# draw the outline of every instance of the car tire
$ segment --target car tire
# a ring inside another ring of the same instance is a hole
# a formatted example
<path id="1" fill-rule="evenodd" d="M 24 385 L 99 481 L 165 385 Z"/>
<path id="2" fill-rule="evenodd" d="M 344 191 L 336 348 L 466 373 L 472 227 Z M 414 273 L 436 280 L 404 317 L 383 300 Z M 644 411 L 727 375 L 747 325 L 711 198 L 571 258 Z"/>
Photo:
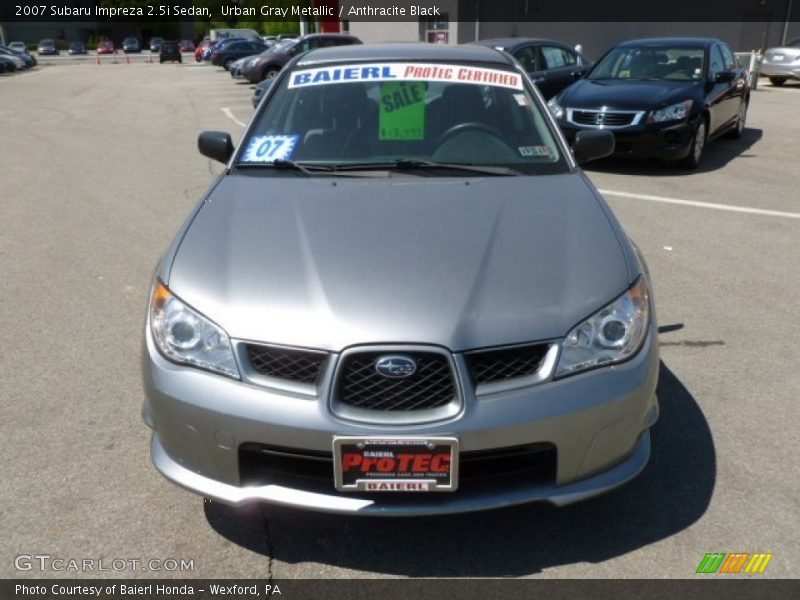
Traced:
<path id="1" fill-rule="evenodd" d="M 702 117 L 694 131 L 693 138 L 689 152 L 686 158 L 681 162 L 682 166 L 691 169 L 696 169 L 701 162 L 708 136 L 707 129 L 707 121 L 705 117 Z"/>
<path id="2" fill-rule="evenodd" d="M 748 107 L 748 102 L 744 99 L 740 105 L 738 116 L 734 127 L 725 136 L 731 139 L 740 139 L 743 135 L 746 124 L 746 119 Z"/>
<path id="3" fill-rule="evenodd" d="M 263 75 L 261 79 L 262 81 L 268 79 L 273 79 L 277 76 L 281 69 L 275 67 L 271 67 L 263 70 Z"/>
<path id="4" fill-rule="evenodd" d="M 227 59 L 223 64 L 223 68 L 227 71 L 231 70 L 230 69 L 230 67 L 233 61 L 232 59 Z"/>
<path id="5" fill-rule="evenodd" d="M 786 77 L 769 77 L 769 82 L 770 80 L 771 85 L 781 87 L 779 86 L 783 86 L 786 81 Z"/>

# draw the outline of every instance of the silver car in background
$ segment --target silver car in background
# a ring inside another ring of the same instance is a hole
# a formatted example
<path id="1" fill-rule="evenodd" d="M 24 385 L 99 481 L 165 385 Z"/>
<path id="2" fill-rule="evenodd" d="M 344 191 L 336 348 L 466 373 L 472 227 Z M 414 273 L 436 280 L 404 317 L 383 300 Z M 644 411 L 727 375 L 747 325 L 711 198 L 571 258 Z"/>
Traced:
<path id="1" fill-rule="evenodd" d="M 144 422 L 152 428 L 151 455 L 156 468 L 171 481 L 206 497 L 232 504 L 262 501 L 329 512 L 405 516 L 473 511 L 535 501 L 564 505 L 609 491 L 636 476 L 649 461 L 651 427 L 657 420 L 658 339 L 651 281 L 644 259 L 577 163 L 611 154 L 614 136 L 603 130 L 580 132 L 571 152 L 530 78 L 511 57 L 492 48 L 401 44 L 335 46 L 295 57 L 268 88 L 237 150 L 227 133 L 205 132 L 198 139 L 200 152 L 227 165 L 176 236 L 156 270 L 144 332 Z"/>
<path id="2" fill-rule="evenodd" d="M 766 49 L 760 65 L 760 74 L 768 77 L 772 85 L 781 86 L 789 79 L 800 80 L 800 37 L 787 42 L 784 46 Z"/>

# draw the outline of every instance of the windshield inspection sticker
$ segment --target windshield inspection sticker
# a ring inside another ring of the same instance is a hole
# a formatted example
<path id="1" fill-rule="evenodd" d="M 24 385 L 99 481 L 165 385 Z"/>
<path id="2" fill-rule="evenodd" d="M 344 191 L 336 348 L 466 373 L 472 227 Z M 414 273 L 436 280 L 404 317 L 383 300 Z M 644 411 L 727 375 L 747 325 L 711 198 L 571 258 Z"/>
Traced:
<path id="1" fill-rule="evenodd" d="M 519 146 L 518 149 L 521 156 L 526 157 L 533 157 L 550 156 L 550 148 L 547 146 Z"/>
<path id="2" fill-rule="evenodd" d="M 379 140 L 423 140 L 425 132 L 425 107 L 426 87 L 424 83 L 412 82 L 405 83 L 385 82 L 380 87 Z"/>
<path id="3" fill-rule="evenodd" d="M 523 107 L 532 105 L 531 99 L 525 94 L 514 94 L 514 98 L 519 105 Z"/>
<path id="4" fill-rule="evenodd" d="M 242 158 L 243 162 L 264 163 L 272 162 L 275 160 L 289 160 L 297 144 L 299 137 L 298 135 L 267 135 L 252 138 Z"/>
<path id="5" fill-rule="evenodd" d="M 447 64 L 411 63 L 373 63 L 354 66 L 334 66 L 294 71 L 288 85 L 289 89 L 321 85 L 361 81 L 433 81 L 495 86 L 523 90 L 522 77 L 517 73 L 505 70 L 471 67 Z"/>

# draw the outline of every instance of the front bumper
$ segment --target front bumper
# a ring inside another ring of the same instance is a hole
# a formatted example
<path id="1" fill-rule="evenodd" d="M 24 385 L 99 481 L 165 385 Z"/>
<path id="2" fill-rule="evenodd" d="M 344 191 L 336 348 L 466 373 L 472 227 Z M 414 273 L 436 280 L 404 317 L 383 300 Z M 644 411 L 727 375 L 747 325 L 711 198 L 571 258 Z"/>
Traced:
<path id="1" fill-rule="evenodd" d="M 645 124 L 628 127 L 609 129 L 615 136 L 615 147 L 614 156 L 647 159 L 660 159 L 669 161 L 680 160 L 689 155 L 692 143 L 696 121 L 684 121 L 673 124 Z M 557 121 L 569 144 L 573 144 L 577 133 L 582 130 L 588 130 L 596 128 L 578 126 L 563 120 Z"/>
<path id="2" fill-rule="evenodd" d="M 326 397 L 308 398 L 284 394 L 168 362 L 158 353 L 147 330 L 143 362 L 146 398 L 143 409 L 143 420 L 154 429 L 150 452 L 155 466 L 166 478 L 198 494 L 230 504 L 262 501 L 322 511 L 396 516 L 453 513 L 488 509 L 535 501 L 564 505 L 601 494 L 627 482 L 646 466 L 650 450 L 649 427 L 657 420 L 658 406 L 655 394 L 659 366 L 657 339 L 652 328 L 641 351 L 628 362 L 562 379 L 480 398 L 465 389 L 463 411 L 446 421 L 413 425 L 393 426 L 345 421 L 331 412 Z M 447 435 L 458 437 L 461 451 L 481 451 L 545 442 L 556 447 L 557 459 L 554 480 L 547 482 L 519 479 L 452 492 L 405 495 L 399 502 L 396 494 L 354 495 L 335 491 L 331 478 L 330 493 L 320 493 L 316 487 L 288 487 L 276 484 L 248 486 L 242 484 L 239 446 L 254 443 L 313 452 L 330 452 L 333 435 L 379 436 L 406 435 L 430 436 Z"/>

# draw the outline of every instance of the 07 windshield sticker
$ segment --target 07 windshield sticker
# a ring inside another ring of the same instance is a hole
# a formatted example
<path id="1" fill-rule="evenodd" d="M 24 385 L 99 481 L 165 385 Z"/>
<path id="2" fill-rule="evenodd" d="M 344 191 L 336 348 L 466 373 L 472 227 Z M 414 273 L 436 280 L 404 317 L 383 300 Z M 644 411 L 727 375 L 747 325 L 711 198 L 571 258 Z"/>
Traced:
<path id="1" fill-rule="evenodd" d="M 523 90 L 522 76 L 512 71 L 446 64 L 414 63 L 372 63 L 348 66 L 333 66 L 299 70 L 292 73 L 288 85 L 289 89 L 332 84 L 365 81 L 418 81 L 460 83 L 480 85 L 488 85 Z"/>
<path id="2" fill-rule="evenodd" d="M 243 162 L 259 163 L 262 162 L 268 163 L 277 160 L 289 160 L 294 152 L 299 136 L 297 135 L 267 135 L 252 137 L 250 142 L 242 158 Z"/>
<path id="3" fill-rule="evenodd" d="M 425 105 L 426 91 L 426 85 L 421 82 L 385 82 L 380 84 L 379 139 L 393 141 L 416 141 L 423 140 L 425 136 L 425 127 L 426 109 Z"/>

